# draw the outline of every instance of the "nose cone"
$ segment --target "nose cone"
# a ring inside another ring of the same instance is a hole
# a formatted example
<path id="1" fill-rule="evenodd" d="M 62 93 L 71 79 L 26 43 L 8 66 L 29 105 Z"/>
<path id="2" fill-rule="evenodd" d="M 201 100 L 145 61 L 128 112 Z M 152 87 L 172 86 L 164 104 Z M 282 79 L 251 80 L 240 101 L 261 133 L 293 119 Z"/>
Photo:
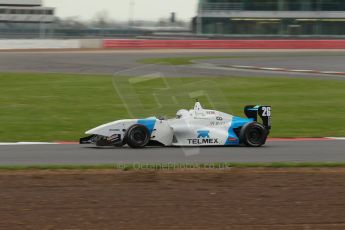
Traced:
<path id="1" fill-rule="evenodd" d="M 115 122 L 111 122 L 113 123 L 108 123 L 94 128 L 90 130 L 86 131 L 86 134 L 91 135 L 105 135 L 108 131 L 109 128 L 116 124 Z"/>
<path id="2" fill-rule="evenodd" d="M 96 129 L 93 129 L 86 131 L 85 134 L 91 135 L 95 133 Z"/>
<path id="3" fill-rule="evenodd" d="M 102 130 L 102 126 L 101 126 L 94 128 L 85 132 L 85 134 L 91 135 L 96 134 L 100 134 L 98 133 Z"/>
<path id="4" fill-rule="evenodd" d="M 130 126 L 137 123 L 137 120 L 130 119 L 128 120 L 120 120 L 105 124 L 97 127 L 90 130 L 86 131 L 86 134 L 91 135 L 95 135 L 110 136 L 114 134 L 114 132 L 118 132 L 124 129 L 126 129 Z"/>

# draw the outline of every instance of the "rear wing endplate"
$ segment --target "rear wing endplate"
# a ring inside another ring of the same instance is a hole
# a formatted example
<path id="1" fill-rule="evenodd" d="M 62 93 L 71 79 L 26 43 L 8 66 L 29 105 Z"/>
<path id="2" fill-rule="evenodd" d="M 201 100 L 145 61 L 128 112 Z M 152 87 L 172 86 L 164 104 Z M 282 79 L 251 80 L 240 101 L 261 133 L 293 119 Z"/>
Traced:
<path id="1" fill-rule="evenodd" d="M 269 130 L 271 129 L 271 106 L 264 106 L 256 105 L 258 106 L 249 105 L 244 108 L 244 112 L 247 117 L 250 118 L 254 119 L 257 123 L 259 118 L 261 119 L 263 125 Z"/>

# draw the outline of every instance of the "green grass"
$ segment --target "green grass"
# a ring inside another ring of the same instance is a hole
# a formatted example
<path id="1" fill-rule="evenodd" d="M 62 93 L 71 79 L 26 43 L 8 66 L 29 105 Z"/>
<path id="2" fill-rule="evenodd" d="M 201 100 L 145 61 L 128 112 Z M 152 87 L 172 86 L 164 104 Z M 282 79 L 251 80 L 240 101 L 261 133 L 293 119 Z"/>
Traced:
<path id="1" fill-rule="evenodd" d="M 156 79 L 144 81 L 139 84 L 128 84 L 128 78 L 122 77 L 116 78 L 115 84 L 119 92 L 114 89 L 111 76 L 101 76 L 54 74 L 16 74 L 2 73 L 0 77 L 0 142 L 13 141 L 44 141 L 75 140 L 84 135 L 84 131 L 107 122 L 132 116 L 140 118 L 155 115 L 165 115 L 172 117 L 179 108 L 193 108 L 194 100 L 190 96 L 199 98 L 206 107 L 214 107 L 219 110 L 243 117 L 243 107 L 248 104 L 257 104 L 272 105 L 273 109 L 272 125 L 273 123 L 272 137 L 306 137 L 345 136 L 345 81 L 309 79 L 277 78 L 214 77 L 204 78 L 178 78 Z"/>
<path id="2" fill-rule="evenodd" d="M 238 168 L 326 168 L 324 167 L 330 168 L 345 167 L 345 163 L 334 163 L 330 162 L 326 163 L 293 163 L 289 162 L 285 163 L 281 162 L 274 163 L 218 163 L 196 164 L 183 164 L 185 163 L 177 164 L 116 164 L 94 165 L 36 165 L 26 166 L 22 165 L 6 166 L 0 166 L 0 171 L 11 171 L 34 170 L 108 170 L 110 169 L 126 171 L 141 170 L 169 170 L 192 169 L 215 169 Z"/>
<path id="3" fill-rule="evenodd" d="M 216 59 L 224 59 L 237 58 L 233 56 L 195 56 L 193 57 L 182 57 L 162 58 L 148 58 L 140 60 L 139 59 L 139 63 L 146 64 L 154 64 L 173 65 L 190 65 L 195 63 L 193 61 L 201 60 Z M 245 57 L 248 58 L 250 57 Z"/>
<path id="4" fill-rule="evenodd" d="M 114 165 L 109 164 L 105 164 L 103 165 L 17 165 L 1 166 L 0 164 L 0 171 L 11 171 L 30 170 L 100 170 L 115 169 L 119 169 L 113 164 Z"/>

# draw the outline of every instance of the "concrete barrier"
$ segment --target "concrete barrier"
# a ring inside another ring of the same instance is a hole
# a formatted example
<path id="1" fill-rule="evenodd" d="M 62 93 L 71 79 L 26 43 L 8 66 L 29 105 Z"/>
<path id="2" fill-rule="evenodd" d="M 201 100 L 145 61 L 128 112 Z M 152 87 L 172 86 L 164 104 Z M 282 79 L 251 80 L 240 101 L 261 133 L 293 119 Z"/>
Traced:
<path id="1" fill-rule="evenodd" d="M 77 39 L 61 40 L 63 39 L 25 39 L 9 40 L 0 40 L 0 50 L 10 50 L 33 49 L 98 49 L 102 48 L 109 49 L 345 49 L 345 40 L 161 40 L 127 39 Z"/>
<path id="2" fill-rule="evenodd" d="M 0 50 L 8 50 L 29 49 L 76 49 L 80 48 L 80 41 L 76 39 L 70 40 L 47 39 L 23 39 L 9 40 L 5 39 L 7 40 L 0 40 Z"/>
<path id="3" fill-rule="evenodd" d="M 80 48 L 83 49 L 99 49 L 103 48 L 103 40 L 101 39 L 81 39 L 83 40 L 79 40 L 80 44 Z"/>
<path id="4" fill-rule="evenodd" d="M 141 40 L 127 39 L 123 40 L 117 39 L 104 39 L 103 42 L 103 48 L 116 49 L 345 49 L 345 40 Z"/>

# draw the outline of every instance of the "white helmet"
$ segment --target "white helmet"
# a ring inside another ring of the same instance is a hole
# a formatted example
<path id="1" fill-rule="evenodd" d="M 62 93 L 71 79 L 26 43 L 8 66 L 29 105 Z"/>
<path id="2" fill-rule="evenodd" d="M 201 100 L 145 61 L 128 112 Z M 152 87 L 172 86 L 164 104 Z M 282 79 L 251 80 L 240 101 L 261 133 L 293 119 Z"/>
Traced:
<path id="1" fill-rule="evenodd" d="M 181 119 L 189 116 L 189 111 L 184 109 L 179 110 L 176 114 L 176 119 Z"/>

